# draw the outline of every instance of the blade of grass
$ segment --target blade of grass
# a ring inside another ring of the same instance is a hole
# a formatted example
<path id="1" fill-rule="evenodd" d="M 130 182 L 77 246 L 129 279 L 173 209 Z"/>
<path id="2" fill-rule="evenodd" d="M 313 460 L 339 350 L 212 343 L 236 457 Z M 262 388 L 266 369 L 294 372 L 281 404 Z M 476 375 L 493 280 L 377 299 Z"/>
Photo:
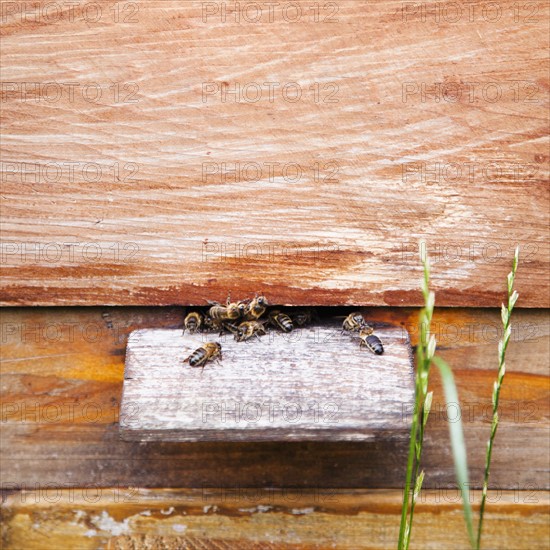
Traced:
<path id="1" fill-rule="evenodd" d="M 431 359 L 435 351 L 436 343 L 435 338 L 430 335 L 431 323 L 435 301 L 435 294 L 429 290 L 429 280 L 430 270 L 425 243 L 420 242 L 420 254 L 423 265 L 422 293 L 424 298 L 425 306 L 421 311 L 419 317 L 419 328 L 420 336 L 417 348 L 417 365 L 415 381 L 415 402 L 411 427 L 405 486 L 404 490 L 398 546 L 398 550 L 405 550 L 409 547 L 416 501 L 424 476 L 424 471 L 419 475 L 419 471 L 424 435 L 424 429 L 431 404 L 431 395 L 428 403 L 427 394 L 428 382 Z M 415 488 L 411 497 L 411 488 Z M 411 501 L 409 512 L 409 500 Z"/>
<path id="2" fill-rule="evenodd" d="M 414 469 L 413 478 L 415 482 L 411 501 L 409 522 L 412 526 L 417 499 L 421 490 L 425 474 L 423 470 L 418 474 L 425 428 L 431 408 L 433 396 L 433 392 L 429 392 L 425 398 L 422 407 L 422 414 L 420 421 L 418 441 L 419 443 L 416 447 L 416 452 L 417 454 Z M 405 548 L 409 548 L 411 530 L 409 529 L 405 538 L 406 541 Z"/>
<path id="3" fill-rule="evenodd" d="M 449 427 L 452 451 L 456 477 L 461 493 L 465 520 L 471 546 L 475 549 L 476 543 L 474 532 L 471 507 L 469 497 L 469 484 L 467 460 L 466 449 L 464 440 L 461 416 L 459 416 L 456 421 L 449 421 Z M 451 369 L 444 360 L 437 356 L 432 359 L 434 363 L 438 368 L 442 379 L 445 397 L 447 405 L 452 404 L 459 404 L 457 389 Z"/>
<path id="4" fill-rule="evenodd" d="M 517 247 L 515 253 L 511 271 L 508 275 L 507 280 L 507 292 L 508 302 L 506 307 L 503 303 L 501 315 L 504 332 L 502 340 L 499 343 L 499 368 L 497 378 L 495 382 L 492 397 L 493 412 L 490 436 L 489 440 L 487 444 L 484 479 L 477 534 L 476 549 L 480 550 L 484 513 L 487 494 L 493 445 L 499 423 L 498 410 L 500 393 L 506 370 L 505 365 L 505 357 L 511 333 L 511 315 L 518 297 L 518 293 L 513 288 L 517 269 L 519 261 L 519 247 Z"/>
<path id="5" fill-rule="evenodd" d="M 433 311 L 435 303 L 435 294 L 429 290 L 429 264 L 424 243 L 420 243 L 420 249 L 424 272 L 422 289 L 425 305 L 419 315 L 420 335 L 417 350 L 417 369 L 415 387 L 415 407 L 411 427 L 411 435 L 404 493 L 398 546 L 398 550 L 407 550 L 410 543 L 416 501 L 421 489 L 424 476 L 424 470 L 419 473 L 425 428 L 432 402 L 432 392 L 428 393 L 429 374 L 432 361 L 436 361 L 442 376 L 447 403 L 458 403 L 458 396 L 451 369 L 443 360 L 434 357 L 436 346 L 435 337 L 430 334 Z M 468 469 L 461 420 L 455 424 L 450 424 L 451 441 L 457 479 L 462 493 L 464 511 L 470 543 L 474 549 L 475 541 L 468 487 Z M 410 495 L 411 487 L 414 487 L 411 499 Z M 409 511 L 409 498 L 411 501 Z"/>
<path id="6" fill-rule="evenodd" d="M 415 453 L 418 427 L 418 402 L 416 399 L 413 414 L 410 437 L 409 449 L 407 465 L 406 478 L 403 496 L 401 519 L 398 543 L 398 550 L 405 550 L 405 541 L 409 539 L 410 537 L 411 526 L 407 520 L 408 515 L 409 497 L 415 457 Z M 418 374 L 416 386 L 418 394 Z"/>

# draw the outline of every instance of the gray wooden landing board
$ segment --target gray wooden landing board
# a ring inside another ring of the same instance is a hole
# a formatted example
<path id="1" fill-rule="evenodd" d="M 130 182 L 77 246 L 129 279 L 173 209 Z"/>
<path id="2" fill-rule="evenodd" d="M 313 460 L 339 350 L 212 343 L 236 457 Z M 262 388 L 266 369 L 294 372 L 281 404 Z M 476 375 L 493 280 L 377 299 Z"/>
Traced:
<path id="1" fill-rule="evenodd" d="M 206 334 L 182 335 L 182 330 L 148 329 L 132 332 L 128 341 L 120 423 L 122 439 L 146 441 L 221 441 L 328 440 L 366 441 L 379 437 L 402 436 L 408 430 L 414 398 L 412 355 L 408 335 L 401 327 L 383 327 L 376 330 L 385 347 L 384 355 L 376 356 L 366 349 L 360 349 L 358 339 L 341 333 L 339 325 L 325 324 L 284 334 L 272 331 L 259 339 L 238 343 L 229 335 Z M 203 370 L 191 367 L 183 360 L 206 341 L 220 341 L 223 349 L 223 362 L 209 362 Z"/>

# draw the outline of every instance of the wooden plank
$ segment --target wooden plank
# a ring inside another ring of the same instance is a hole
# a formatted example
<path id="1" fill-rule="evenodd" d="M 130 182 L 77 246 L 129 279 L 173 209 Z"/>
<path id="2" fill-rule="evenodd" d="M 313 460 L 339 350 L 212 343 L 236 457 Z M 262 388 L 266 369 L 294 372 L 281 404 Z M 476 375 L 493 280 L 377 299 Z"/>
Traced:
<path id="1" fill-rule="evenodd" d="M 182 325 L 184 313 L 178 308 L 20 308 L 3 310 L 0 326 L 2 343 L 0 468 L 3 481 L 13 487 L 31 487 L 47 483 L 60 487 L 125 485 L 155 487 L 203 487 L 260 486 L 286 489 L 294 487 L 402 487 L 407 453 L 394 442 L 188 443 L 132 442 L 120 441 L 118 418 L 123 381 L 125 348 L 129 332 L 144 328 L 174 329 Z M 491 477 L 494 488 L 519 490 L 550 489 L 548 466 L 550 460 L 548 383 L 548 358 L 550 354 L 550 316 L 548 311 L 517 310 L 514 314 L 512 338 L 507 355 L 507 373 L 501 396 L 501 421 L 495 447 Z M 477 309 L 435 309 L 434 332 L 442 346 L 441 354 L 454 368 L 462 405 L 472 487 L 481 487 L 485 446 L 490 427 L 491 390 L 496 370 L 496 328 L 500 323 L 500 311 Z M 431 380 L 434 396 L 425 452 L 426 487 L 444 487 L 455 482 L 448 442 L 448 421 L 457 411 L 445 409 L 439 378 L 435 373 Z M 417 311 L 413 309 L 374 308 L 363 313 L 372 322 L 403 326 L 417 345 Z M 410 411 L 404 411 L 404 422 L 410 421 Z"/>
<path id="2" fill-rule="evenodd" d="M 412 355 L 408 335 L 399 327 L 378 327 L 376 333 L 383 343 L 386 352 L 380 357 L 359 346 L 360 340 L 342 332 L 342 322 L 329 319 L 322 323 L 287 334 L 271 331 L 263 337 L 237 343 L 231 334 L 182 334 L 182 330 L 144 329 L 131 333 L 128 342 L 120 418 L 121 436 L 126 440 L 153 441 L 366 441 L 383 438 L 405 440 L 409 430 L 403 419 L 403 410 L 412 410 L 414 403 L 414 379 Z M 190 367 L 184 360 L 206 342 L 219 342 L 222 346 L 223 364 L 210 363 L 203 369 Z"/>
<path id="3" fill-rule="evenodd" d="M 229 1 L 225 17 L 220 2 L 152 0 L 104 5 L 83 1 L 60 15 L 46 1 L 2 3 L 2 173 L 3 185 L 2 302 L 13 305 L 141 305 L 204 304 L 204 298 L 222 299 L 229 289 L 244 296 L 262 289 L 277 304 L 418 306 L 420 269 L 415 246 L 424 237 L 434 262 L 433 277 L 440 305 L 499 307 L 515 244 L 524 246 L 517 282 L 523 307 L 549 307 L 548 176 L 548 3 L 499 2 L 495 14 L 482 2 L 472 2 L 451 15 L 437 3 L 343 0 L 323 4 L 317 13 L 308 0 L 296 0 L 301 13 L 284 3 L 255 15 Z"/>
<path id="4" fill-rule="evenodd" d="M 350 549 L 388 549 L 396 546 L 399 527 L 399 516 L 402 498 L 400 491 L 364 490 L 265 491 L 235 487 L 228 490 L 151 490 L 117 487 L 108 489 L 61 491 L 15 493 L 7 495 L 2 507 L 4 549 L 45 550 L 62 548 L 126 550 L 133 548 L 199 549 L 210 548 L 257 550 L 270 549 L 309 550 L 329 548 Z M 528 550 L 548 548 L 548 512 L 550 501 L 548 492 L 489 492 L 484 525 L 483 548 Z M 421 492 L 415 514 L 411 548 L 434 549 L 463 549 L 469 546 L 456 490 Z M 477 512 L 480 495 L 478 491 L 473 496 L 473 509 Z"/>

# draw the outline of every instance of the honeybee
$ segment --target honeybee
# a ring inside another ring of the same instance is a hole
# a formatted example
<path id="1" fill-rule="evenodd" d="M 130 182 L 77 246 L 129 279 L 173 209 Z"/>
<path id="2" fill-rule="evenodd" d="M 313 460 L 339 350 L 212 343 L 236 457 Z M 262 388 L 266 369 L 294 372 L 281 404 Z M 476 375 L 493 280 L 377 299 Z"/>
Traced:
<path id="1" fill-rule="evenodd" d="M 247 309 L 245 302 L 232 303 L 229 294 L 228 296 L 226 306 L 222 306 L 219 302 L 209 302 L 211 305 L 208 314 L 213 320 L 222 322 L 227 321 L 234 321 L 243 317 Z"/>
<path id="2" fill-rule="evenodd" d="M 312 318 L 312 313 L 310 309 L 306 309 L 302 310 L 298 310 L 287 313 L 292 320 L 295 325 L 301 327 L 305 326 L 311 322 Z"/>
<path id="3" fill-rule="evenodd" d="M 254 299 L 247 305 L 244 317 L 245 321 L 250 321 L 257 320 L 266 312 L 266 308 L 269 304 L 267 300 L 264 296 L 260 296 L 256 295 Z"/>
<path id="4" fill-rule="evenodd" d="M 365 327 L 361 329 L 359 333 L 359 337 L 361 340 L 360 347 L 366 347 L 372 352 L 377 355 L 381 355 L 385 352 L 381 340 L 377 336 L 373 334 L 374 330 L 371 326 L 365 325 Z"/>
<path id="5" fill-rule="evenodd" d="M 238 342 L 246 341 L 255 336 L 259 338 L 258 336 L 267 334 L 264 324 L 268 321 L 244 321 L 237 326 L 229 324 L 225 325 L 235 336 L 235 340 Z"/>
<path id="6" fill-rule="evenodd" d="M 366 325 L 364 318 L 360 312 L 353 312 L 348 315 L 345 319 L 343 323 L 343 330 L 346 331 L 355 332 L 365 327 Z"/>
<path id="7" fill-rule="evenodd" d="M 191 312 L 185 317 L 184 324 L 184 331 L 187 330 L 192 334 L 196 332 L 201 328 L 203 320 L 203 316 L 198 312 Z"/>
<path id="8" fill-rule="evenodd" d="M 222 360 L 222 351 L 221 344 L 217 342 L 208 342 L 194 351 L 189 357 L 185 359 L 191 367 L 204 367 L 208 361 L 215 359 Z"/>
<path id="9" fill-rule="evenodd" d="M 203 316 L 203 325 L 206 330 L 214 332 L 219 332 L 223 330 L 223 324 L 219 321 L 213 319 L 210 315 L 207 314 Z"/>
<path id="10" fill-rule="evenodd" d="M 278 310 L 274 310 L 269 313 L 268 318 L 270 323 L 277 328 L 286 333 L 291 332 L 294 328 L 292 320 L 288 315 Z"/>

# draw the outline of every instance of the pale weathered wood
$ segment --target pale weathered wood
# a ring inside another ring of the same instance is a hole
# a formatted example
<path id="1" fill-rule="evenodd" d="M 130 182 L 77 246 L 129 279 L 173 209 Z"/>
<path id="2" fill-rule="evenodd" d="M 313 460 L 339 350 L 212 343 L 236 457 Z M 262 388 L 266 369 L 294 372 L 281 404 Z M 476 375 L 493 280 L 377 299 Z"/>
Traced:
<path id="1" fill-rule="evenodd" d="M 383 343 L 386 353 L 378 356 L 359 346 L 359 339 L 343 332 L 341 322 L 330 321 L 286 334 L 270 330 L 265 336 L 237 343 L 231 334 L 182 334 L 182 330 L 146 329 L 131 333 L 128 343 L 120 421 L 121 437 L 132 440 L 158 441 L 363 441 L 399 437 L 406 439 L 409 426 L 403 411 L 412 410 L 414 402 L 414 378 L 411 348 L 407 333 L 398 327 L 377 328 L 376 333 Z M 224 362 L 210 362 L 204 369 L 190 367 L 184 359 L 206 342 L 221 342 Z"/>
<path id="2" fill-rule="evenodd" d="M 391 441 L 358 442 L 189 443 L 129 442 L 120 440 L 118 420 L 123 381 L 125 349 L 128 333 L 141 328 L 177 328 L 182 326 L 184 311 L 178 308 L 16 308 L 2 310 L 2 332 L 0 469 L 5 486 L 31 488 L 48 484 L 61 487 L 122 485 L 156 487 L 192 487 L 263 486 L 286 490 L 292 487 L 402 487 L 407 451 Z M 525 490 L 550 488 L 548 465 L 550 461 L 548 379 L 548 359 L 550 352 L 550 322 L 549 311 L 515 310 L 512 337 L 507 356 L 507 373 L 501 396 L 501 420 L 494 451 L 491 487 Z M 463 419 L 472 487 L 481 487 L 486 441 L 490 428 L 491 389 L 496 371 L 496 349 L 495 328 L 501 323 L 499 310 L 436 308 L 432 326 L 441 346 L 441 355 L 453 367 L 464 412 Z M 431 378 L 434 400 L 427 429 L 424 462 L 426 473 L 424 487 L 454 487 L 454 474 L 448 439 L 448 424 L 440 380 L 436 373 Z M 401 308 L 375 308 L 363 311 L 367 320 L 404 326 L 416 346 L 418 310 Z"/>
<path id="3" fill-rule="evenodd" d="M 301 17 L 283 1 L 272 10 L 264 4 L 258 22 L 242 1 L 237 22 L 233 2 L 145 0 L 102 4 L 84 1 L 58 15 L 50 1 L 2 3 L 2 95 L 3 303 L 18 305 L 118 304 L 123 305 L 204 304 L 204 298 L 223 299 L 229 289 L 243 296 L 263 289 L 275 303 L 331 305 L 419 305 L 420 267 L 415 250 L 418 238 L 425 237 L 434 262 L 433 277 L 439 304 L 498 307 L 515 244 L 524 246 L 517 282 L 524 307 L 550 306 L 548 222 L 548 2 L 467 2 L 454 14 L 456 3 L 343 0 L 328 3 L 297 0 Z M 296 82 L 303 94 L 298 102 L 284 86 Z M 248 87 L 248 95 L 225 93 Z"/>
<path id="4" fill-rule="evenodd" d="M 2 507 L 3 525 L 3 549 L 8 550 L 57 550 L 61 548 L 125 550 L 146 548 L 172 550 L 236 549 L 249 550 L 321 550 L 329 548 L 356 550 L 396 548 L 402 497 L 400 490 L 301 490 L 270 491 L 234 486 L 209 490 L 152 490 L 133 488 L 84 489 L 17 492 L 7 495 Z M 548 491 L 493 492 L 489 491 L 484 525 L 483 550 L 546 550 L 548 546 L 548 509 L 550 501 Z M 465 550 L 469 547 L 457 490 L 423 491 L 419 495 L 411 541 L 411 550 Z M 474 513 L 479 508 L 480 494 L 479 490 L 472 495 Z"/>

